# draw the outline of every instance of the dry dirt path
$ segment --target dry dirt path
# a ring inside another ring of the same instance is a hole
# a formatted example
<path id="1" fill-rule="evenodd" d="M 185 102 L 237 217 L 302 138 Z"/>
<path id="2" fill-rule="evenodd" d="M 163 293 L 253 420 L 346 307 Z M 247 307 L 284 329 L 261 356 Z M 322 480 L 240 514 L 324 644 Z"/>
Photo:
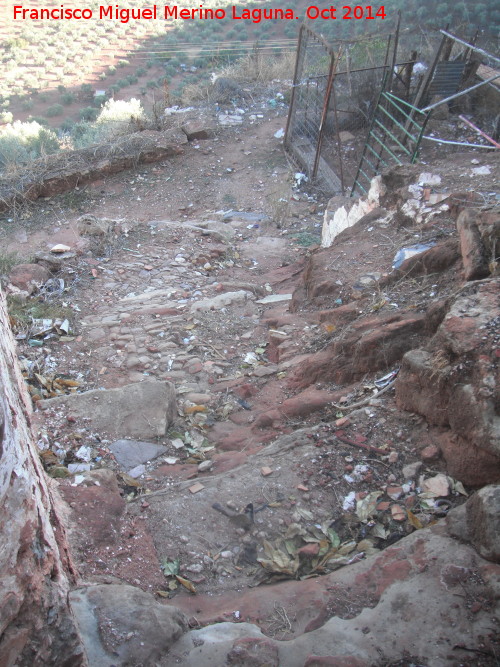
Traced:
<path id="1" fill-rule="evenodd" d="M 314 305 L 289 313 L 289 295 L 295 291 L 304 304 L 303 269 L 309 244 L 318 239 L 325 201 L 293 188 L 292 173 L 274 133 L 285 124 L 284 117 L 268 112 L 251 125 L 223 130 L 213 139 L 187 145 L 185 154 L 162 164 L 138 169 L 36 205 L 20 227 L 5 237 L 6 249 L 28 255 L 65 242 L 76 254 L 58 272 L 69 288 L 62 297 L 73 312 L 74 340 L 49 342 L 41 349 L 23 348 L 27 358 L 78 382 L 83 389 L 109 389 L 152 380 L 173 383 L 180 415 L 165 438 L 149 439 L 163 448 L 161 456 L 147 463 L 132 482 L 111 452 L 112 439 L 59 408 L 35 413 L 41 441 L 71 453 L 87 446 L 96 470 L 57 483 L 68 505 L 68 526 L 76 565 L 84 582 L 127 582 L 184 609 L 193 627 L 217 621 L 249 621 L 238 630 L 221 625 L 218 638 L 195 629 L 159 664 L 222 665 L 240 637 L 258 639 L 261 663 L 245 653 L 229 664 L 318 665 L 406 665 L 424 655 L 428 665 L 480 664 L 448 658 L 459 638 L 474 649 L 489 633 L 496 595 L 486 561 L 478 561 L 471 547 L 459 546 L 439 523 L 425 540 L 418 532 L 403 543 L 390 546 L 416 527 L 391 511 L 398 503 L 412 509 L 419 476 L 436 477 L 445 467 L 431 455 L 423 464 L 417 453 L 431 441 L 423 419 L 396 409 L 392 391 L 371 399 L 373 373 L 355 387 L 325 381 L 301 391 L 287 382 L 306 352 L 320 350 L 332 330 L 314 313 L 359 290 L 359 275 L 390 268 L 395 245 L 409 241 L 407 231 L 376 226 L 368 220 L 359 238 L 347 235 L 335 258 L 317 270 L 326 275 L 330 266 L 339 284 L 339 294 L 313 297 Z M 77 221 L 81 214 L 109 222 L 105 235 L 80 235 Z M 396 295 L 419 311 L 431 286 L 424 282 L 422 289 Z M 368 399 L 347 418 L 334 405 L 346 397 L 355 401 L 355 392 Z M 353 509 L 366 498 L 377 506 L 376 521 L 359 520 Z M 318 568 L 320 550 L 328 549 L 339 540 L 336 566 Z M 306 579 L 371 555 L 358 569 Z M 355 300 L 358 313 L 372 314 L 377 295 Z M 455 276 L 431 287 L 446 296 L 454 286 Z M 315 655 L 336 656 L 340 662 L 314 662 Z M 282 577 L 305 576 L 306 581 L 277 583 Z M 250 524 L 244 523 L 249 502 L 256 511 Z M 428 610 L 433 622 L 412 624 Z M 218 502 L 232 517 L 212 508 Z M 272 295 L 285 300 L 259 303 Z M 463 573 L 464 595 L 457 583 Z M 273 640 L 299 638 L 284 644 Z"/>

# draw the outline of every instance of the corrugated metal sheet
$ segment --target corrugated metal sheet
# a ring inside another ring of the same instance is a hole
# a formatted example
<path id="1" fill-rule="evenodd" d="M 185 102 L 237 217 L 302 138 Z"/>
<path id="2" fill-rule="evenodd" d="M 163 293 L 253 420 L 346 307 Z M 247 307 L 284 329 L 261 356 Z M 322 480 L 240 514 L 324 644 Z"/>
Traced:
<path id="1" fill-rule="evenodd" d="M 432 80 L 429 87 L 428 95 L 431 100 L 436 94 L 444 98 L 453 95 L 458 91 L 466 63 L 462 61 L 460 62 L 441 62 L 437 64 Z"/>

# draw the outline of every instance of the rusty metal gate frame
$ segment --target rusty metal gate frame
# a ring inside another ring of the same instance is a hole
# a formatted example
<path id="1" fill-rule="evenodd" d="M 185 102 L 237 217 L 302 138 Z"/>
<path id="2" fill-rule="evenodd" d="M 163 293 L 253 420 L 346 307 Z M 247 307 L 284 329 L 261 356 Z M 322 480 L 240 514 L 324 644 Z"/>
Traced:
<path id="1" fill-rule="evenodd" d="M 309 40 L 314 41 L 323 48 L 329 59 L 328 71 L 326 75 L 326 86 L 314 157 L 313 167 L 308 176 L 314 180 L 317 176 L 320 158 L 324 126 L 338 58 L 331 47 L 322 36 L 318 35 L 303 23 L 300 28 L 298 42 L 289 113 L 286 126 L 284 142 L 285 149 L 294 156 L 297 161 L 309 171 L 304 163 L 304 158 L 296 148 L 291 137 L 291 128 L 294 126 L 298 108 L 298 99 L 300 88 L 305 85 L 308 89 L 311 82 L 309 78 L 303 79 L 303 67 Z"/>
<path id="2" fill-rule="evenodd" d="M 397 76 L 396 59 L 399 30 L 399 16 L 395 33 L 375 36 L 379 39 L 387 40 L 380 63 L 373 66 L 352 66 L 349 48 L 363 43 L 370 44 L 373 37 L 350 40 L 336 40 L 334 47 L 304 23 L 300 28 L 289 112 L 285 131 L 284 148 L 315 185 L 323 184 L 327 189 L 344 194 L 350 191 L 355 170 L 346 180 L 346 176 L 338 114 L 342 113 L 344 118 L 350 112 L 338 107 L 337 93 L 342 89 L 341 80 L 351 85 L 351 79 L 373 72 L 374 77 L 379 77 L 381 87 L 384 75 Z M 401 69 L 400 80 L 404 87 L 409 84 L 414 61 L 397 64 Z M 328 135 L 328 142 L 325 143 L 325 129 Z M 324 63 L 320 58 L 320 52 L 324 54 Z M 327 130 L 327 122 L 334 127 Z M 343 71 L 338 71 L 341 62 Z"/>

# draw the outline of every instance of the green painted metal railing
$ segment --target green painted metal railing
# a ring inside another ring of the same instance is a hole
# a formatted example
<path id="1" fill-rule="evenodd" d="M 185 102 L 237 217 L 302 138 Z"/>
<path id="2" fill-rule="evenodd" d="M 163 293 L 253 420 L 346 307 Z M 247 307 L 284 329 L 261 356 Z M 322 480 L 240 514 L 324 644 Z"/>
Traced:
<path id="1" fill-rule="evenodd" d="M 423 111 L 386 90 L 389 77 L 386 77 L 376 106 L 351 192 L 351 196 L 360 193 L 367 194 L 371 179 L 379 173 L 381 167 L 386 168 L 407 163 L 414 163 L 418 158 L 420 145 L 431 111 Z"/>

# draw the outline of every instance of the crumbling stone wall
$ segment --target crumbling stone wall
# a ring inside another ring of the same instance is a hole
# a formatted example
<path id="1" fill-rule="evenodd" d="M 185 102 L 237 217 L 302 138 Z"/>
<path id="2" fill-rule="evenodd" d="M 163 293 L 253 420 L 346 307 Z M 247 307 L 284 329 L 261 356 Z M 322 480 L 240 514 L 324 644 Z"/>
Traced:
<path id="1" fill-rule="evenodd" d="M 30 400 L 27 395 L 17 361 L 14 339 L 10 331 L 4 296 L 0 289 L 0 666 L 65 665 L 77 666 L 85 664 L 78 636 L 67 602 L 67 593 L 75 575 L 68 552 L 64 529 L 58 518 L 57 500 L 46 480 L 37 455 L 30 425 Z"/>

